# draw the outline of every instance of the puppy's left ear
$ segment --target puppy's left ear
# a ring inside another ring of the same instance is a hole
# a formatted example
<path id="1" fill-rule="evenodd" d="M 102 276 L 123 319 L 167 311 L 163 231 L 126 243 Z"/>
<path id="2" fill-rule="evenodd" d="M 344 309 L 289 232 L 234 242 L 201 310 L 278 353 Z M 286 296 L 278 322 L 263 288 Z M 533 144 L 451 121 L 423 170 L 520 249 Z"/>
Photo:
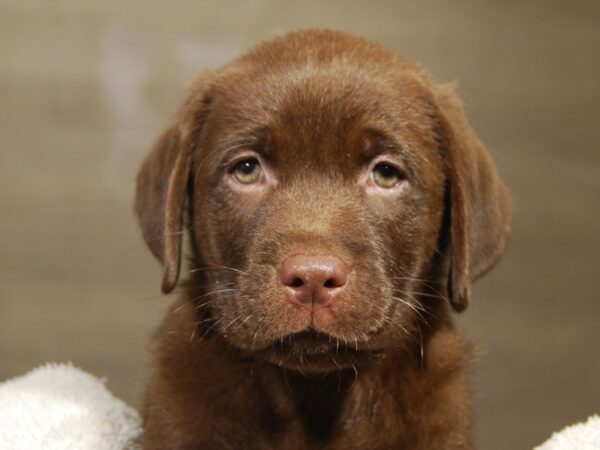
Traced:
<path id="1" fill-rule="evenodd" d="M 170 293 L 176 286 L 180 271 L 184 213 L 187 196 L 192 154 L 197 143 L 209 100 L 209 81 L 210 75 L 206 74 L 195 82 L 191 91 L 179 114 L 177 123 L 170 127 L 161 135 L 144 161 L 138 173 L 135 200 L 135 209 L 146 243 L 154 255 L 162 263 L 164 271 L 162 286 L 163 293 Z"/>
<path id="2" fill-rule="evenodd" d="M 507 245 L 510 231 L 511 203 L 507 189 L 500 179 L 495 168 L 490 154 L 478 138 L 468 122 L 462 104 L 450 86 L 437 86 L 434 91 L 437 111 L 441 151 L 445 159 L 449 202 L 446 209 L 449 216 L 450 268 L 448 282 L 448 293 L 451 304 L 456 311 L 462 311 L 468 306 L 471 284 L 486 273 L 496 264 Z"/>

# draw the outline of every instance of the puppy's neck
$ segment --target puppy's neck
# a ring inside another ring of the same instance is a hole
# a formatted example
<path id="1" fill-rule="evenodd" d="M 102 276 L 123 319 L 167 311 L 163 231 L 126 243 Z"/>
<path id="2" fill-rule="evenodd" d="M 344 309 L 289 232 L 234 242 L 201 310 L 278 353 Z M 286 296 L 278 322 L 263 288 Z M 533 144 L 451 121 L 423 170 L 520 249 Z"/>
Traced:
<path id="1" fill-rule="evenodd" d="M 344 404 L 347 399 L 352 383 L 356 381 L 356 373 L 351 369 L 330 373 L 305 375 L 297 371 L 282 369 L 281 373 L 287 393 L 292 401 L 305 431 L 310 439 L 317 441 L 326 439 L 332 434 L 338 421 Z"/>

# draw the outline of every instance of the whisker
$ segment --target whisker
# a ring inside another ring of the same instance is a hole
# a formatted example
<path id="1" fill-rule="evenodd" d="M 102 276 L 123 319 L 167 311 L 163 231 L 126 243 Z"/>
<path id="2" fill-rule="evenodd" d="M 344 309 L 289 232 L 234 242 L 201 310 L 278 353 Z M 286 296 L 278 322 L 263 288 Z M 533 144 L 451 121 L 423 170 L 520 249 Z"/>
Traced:
<path id="1" fill-rule="evenodd" d="M 404 331 L 407 336 L 411 336 L 409 332 L 403 325 L 399 324 L 400 328 Z"/>
<path id="2" fill-rule="evenodd" d="M 425 320 L 425 319 L 422 314 L 422 312 L 426 312 L 426 310 L 421 307 L 418 307 L 410 302 L 402 298 L 395 296 L 392 297 L 392 298 L 401 302 L 411 308 L 421 319 Z"/>
<path id="3" fill-rule="evenodd" d="M 241 323 L 243 324 L 249 320 L 254 314 L 252 313 L 248 315 Z"/>
<path id="4" fill-rule="evenodd" d="M 252 347 L 254 347 L 257 338 L 260 331 L 260 327 L 258 325 L 267 317 L 264 315 L 261 317 L 260 317 L 256 323 L 257 330 L 256 331 L 253 337 Z"/>
<path id="5" fill-rule="evenodd" d="M 423 297 L 437 299 L 445 301 L 446 303 L 450 304 L 450 300 L 445 296 L 438 294 L 432 294 L 424 292 L 414 292 L 415 295 L 418 295 Z"/>
<path id="6" fill-rule="evenodd" d="M 201 267 L 193 269 L 192 269 L 188 271 L 190 273 L 194 273 L 209 270 L 227 270 L 235 272 L 244 275 L 249 275 L 249 273 L 244 271 L 240 269 L 232 268 L 234 267 L 212 265 L 210 266 Z"/>
<path id="7" fill-rule="evenodd" d="M 234 288 L 225 288 L 223 289 L 219 289 L 205 293 L 202 294 L 196 297 L 192 298 L 192 301 L 196 301 L 201 299 L 202 298 L 212 295 L 216 295 L 221 294 L 227 292 L 234 292 L 238 290 Z"/>
<path id="8" fill-rule="evenodd" d="M 173 310 L 174 315 L 175 314 L 179 313 L 179 311 L 180 311 L 186 306 L 188 305 L 185 303 L 183 303 L 177 307 Z"/>
<path id="9" fill-rule="evenodd" d="M 243 314 L 241 314 L 234 319 L 225 326 L 222 331 L 224 332 L 232 325 L 237 321 L 243 317 Z"/>
<path id="10" fill-rule="evenodd" d="M 390 278 L 393 280 L 399 280 L 414 281 L 422 284 L 426 287 L 430 289 L 441 298 L 449 302 L 446 296 L 441 293 L 437 290 L 437 287 L 432 280 L 421 279 L 415 277 L 398 276 Z M 431 294 L 428 295 L 431 296 Z"/>
<path id="11" fill-rule="evenodd" d="M 211 331 L 222 321 L 222 319 L 218 319 L 213 322 L 213 323 L 203 334 L 200 338 L 200 341 L 202 341 L 208 334 Z"/>
<path id="12" fill-rule="evenodd" d="M 420 343 L 420 362 L 421 370 L 423 370 L 424 356 L 424 351 L 423 338 L 421 328 L 419 324 L 417 322 L 417 328 L 419 333 Z"/>

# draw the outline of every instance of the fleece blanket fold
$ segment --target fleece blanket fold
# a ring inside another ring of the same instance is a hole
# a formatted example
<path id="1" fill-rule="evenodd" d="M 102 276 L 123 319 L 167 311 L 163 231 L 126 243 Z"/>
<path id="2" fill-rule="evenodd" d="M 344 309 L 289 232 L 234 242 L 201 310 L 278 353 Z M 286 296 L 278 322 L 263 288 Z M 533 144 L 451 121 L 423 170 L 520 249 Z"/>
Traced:
<path id="1" fill-rule="evenodd" d="M 23 376 L 0 383 L 0 450 L 132 450 L 141 448 L 138 442 L 142 434 L 141 421 L 137 412 L 109 392 L 101 380 L 69 364 L 48 364 L 33 370 Z"/>
<path id="2" fill-rule="evenodd" d="M 558 432 L 556 432 L 544 443 L 533 450 L 596 450 L 600 449 L 600 416 L 594 414 L 585 422 L 579 423 L 569 426 Z"/>

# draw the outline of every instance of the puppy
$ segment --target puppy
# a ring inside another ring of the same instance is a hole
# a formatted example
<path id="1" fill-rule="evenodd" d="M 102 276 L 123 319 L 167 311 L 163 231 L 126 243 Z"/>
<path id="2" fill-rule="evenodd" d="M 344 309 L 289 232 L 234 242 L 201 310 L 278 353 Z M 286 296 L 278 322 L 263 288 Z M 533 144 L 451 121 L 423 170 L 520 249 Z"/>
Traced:
<path id="1" fill-rule="evenodd" d="M 204 74 L 195 82 L 174 124 L 161 136 L 138 174 L 135 207 L 147 245 L 164 266 L 163 293 L 172 292 L 179 279 L 183 232 L 189 236 L 190 266 L 178 300 L 166 316 L 156 338 L 156 367 L 145 398 L 145 449 L 474 449 L 474 422 L 463 373 L 470 357 L 469 346 L 455 333 L 450 312 L 467 308 L 471 283 L 492 268 L 505 248 L 509 232 L 510 200 L 487 152 L 468 123 L 460 102 L 450 88 L 435 84 L 425 72 L 379 45 L 341 32 L 312 30 L 292 33 L 265 43 L 217 71 Z"/>

